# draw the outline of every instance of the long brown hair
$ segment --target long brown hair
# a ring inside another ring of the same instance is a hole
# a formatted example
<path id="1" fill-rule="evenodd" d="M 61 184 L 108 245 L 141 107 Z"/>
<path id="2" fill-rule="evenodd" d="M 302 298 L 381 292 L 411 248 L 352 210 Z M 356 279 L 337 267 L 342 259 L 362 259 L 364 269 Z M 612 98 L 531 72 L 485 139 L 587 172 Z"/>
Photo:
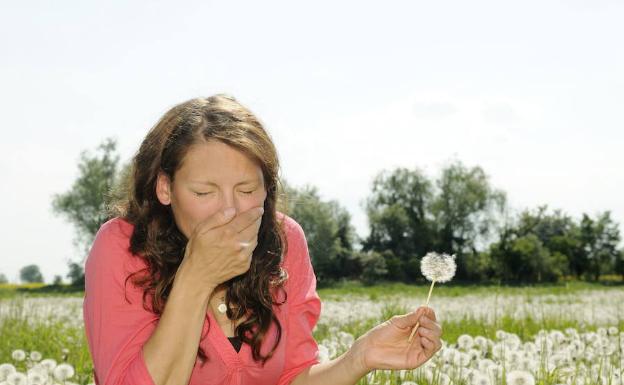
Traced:
<path id="1" fill-rule="evenodd" d="M 281 339 L 282 328 L 272 309 L 274 302 L 271 290 L 281 289 L 288 274 L 279 267 L 287 248 L 286 236 L 276 215 L 278 197 L 279 165 L 276 150 L 270 137 L 256 117 L 232 97 L 225 95 L 217 95 L 206 98 L 195 98 L 179 104 L 170 109 L 147 134 L 134 158 L 119 200 L 111 206 L 111 215 L 119 216 L 135 226 L 130 241 L 130 251 L 145 261 L 148 268 L 127 276 L 126 281 L 137 273 L 146 272 L 143 276 L 133 280 L 133 284 L 143 288 L 143 306 L 149 311 L 146 305 L 148 293 L 152 295 L 152 312 L 161 315 L 173 283 L 177 269 L 182 261 L 188 240 L 175 223 L 170 205 L 162 205 L 157 198 L 155 189 L 158 172 L 163 171 L 172 181 L 190 145 L 207 140 L 217 140 L 236 148 L 258 164 L 262 168 L 267 194 L 264 204 L 264 213 L 258 235 L 258 242 L 248 271 L 225 282 L 227 311 L 228 318 L 236 320 L 248 314 L 248 319 L 237 326 L 235 333 L 242 341 L 252 346 L 253 360 L 265 362 L 271 358 Z M 276 322 L 277 338 L 271 351 L 265 356 L 261 355 L 260 346 L 272 322 Z M 200 346 L 197 352 L 203 363 L 209 359 Z M 229 309 L 232 302 L 238 306 L 235 310 Z M 285 303 L 275 301 L 276 306 Z"/>

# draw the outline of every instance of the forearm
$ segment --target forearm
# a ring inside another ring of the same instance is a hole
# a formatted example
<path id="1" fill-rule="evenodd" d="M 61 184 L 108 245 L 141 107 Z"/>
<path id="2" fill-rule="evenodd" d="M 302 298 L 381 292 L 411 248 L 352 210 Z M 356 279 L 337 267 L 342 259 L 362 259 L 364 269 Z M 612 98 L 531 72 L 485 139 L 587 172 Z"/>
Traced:
<path id="1" fill-rule="evenodd" d="M 192 285 L 190 281 L 184 279 L 183 273 L 179 272 L 174 283 L 161 317 L 154 332 L 143 347 L 143 352 L 146 366 L 153 380 L 156 385 L 187 385 L 189 381 L 197 356 L 197 352 L 207 309 L 209 296 L 213 288 L 208 291 L 199 289 L 196 285 Z"/>
<path id="2" fill-rule="evenodd" d="M 325 385 L 329 384 L 336 385 L 353 385 L 360 379 L 367 374 L 370 370 L 364 367 L 360 346 L 360 341 L 356 341 L 351 348 L 340 356 L 330 361 L 317 364 L 312 366 L 295 378 L 291 385 Z"/>

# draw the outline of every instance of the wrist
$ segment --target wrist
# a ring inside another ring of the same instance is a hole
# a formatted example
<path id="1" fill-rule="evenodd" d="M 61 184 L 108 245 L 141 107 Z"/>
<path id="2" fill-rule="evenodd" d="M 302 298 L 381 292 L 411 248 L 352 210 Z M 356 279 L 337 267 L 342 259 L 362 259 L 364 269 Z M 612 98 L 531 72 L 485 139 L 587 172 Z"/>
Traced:
<path id="1" fill-rule="evenodd" d="M 200 298 L 207 303 L 212 294 L 218 285 L 203 281 L 199 279 L 188 269 L 185 269 L 181 264 L 176 274 L 172 287 L 172 291 L 174 290 L 182 292 L 192 297 Z"/>
<path id="2" fill-rule="evenodd" d="M 366 336 L 362 336 L 354 342 L 349 350 L 345 353 L 345 357 L 349 364 L 351 372 L 357 374 L 359 379 L 367 374 L 374 369 L 367 366 L 365 354 L 366 350 Z"/>

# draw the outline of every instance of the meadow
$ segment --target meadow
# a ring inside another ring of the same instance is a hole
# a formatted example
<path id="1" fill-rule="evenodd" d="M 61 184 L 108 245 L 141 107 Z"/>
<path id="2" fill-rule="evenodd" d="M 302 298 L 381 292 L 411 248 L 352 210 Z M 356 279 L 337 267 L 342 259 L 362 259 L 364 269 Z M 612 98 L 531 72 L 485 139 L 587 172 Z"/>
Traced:
<path id="1" fill-rule="evenodd" d="M 443 348 L 424 365 L 416 369 L 396 371 L 375 370 L 361 380 L 358 384 L 401 385 L 481 385 L 580 384 L 621 385 L 624 366 L 624 286 L 576 282 L 568 282 L 555 285 L 527 286 L 507 286 L 441 285 L 436 287 L 430 304 L 443 327 Z M 82 293 L 42 295 L 0 286 L 0 385 L 55 384 L 93 384 L 92 367 L 82 324 Z M 323 302 L 321 317 L 313 333 L 319 345 L 321 362 L 341 355 L 358 336 L 394 315 L 407 313 L 424 303 L 428 289 L 426 285 L 389 284 L 367 287 L 352 282 L 318 290 Z"/>

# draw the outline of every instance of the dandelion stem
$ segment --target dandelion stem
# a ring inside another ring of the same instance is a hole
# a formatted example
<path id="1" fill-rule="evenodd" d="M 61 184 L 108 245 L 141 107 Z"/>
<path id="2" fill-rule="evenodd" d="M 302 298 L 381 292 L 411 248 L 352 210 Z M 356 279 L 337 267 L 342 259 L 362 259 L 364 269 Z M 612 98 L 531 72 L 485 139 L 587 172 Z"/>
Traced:
<path id="1" fill-rule="evenodd" d="M 430 299 L 432 292 L 434 286 L 436 281 L 432 279 L 432 283 L 430 287 L 425 307 L 428 307 Z M 412 338 L 419 326 L 419 322 L 417 322 L 417 323 L 412 330 L 410 335 L 408 339 L 408 343 L 411 343 Z"/>

